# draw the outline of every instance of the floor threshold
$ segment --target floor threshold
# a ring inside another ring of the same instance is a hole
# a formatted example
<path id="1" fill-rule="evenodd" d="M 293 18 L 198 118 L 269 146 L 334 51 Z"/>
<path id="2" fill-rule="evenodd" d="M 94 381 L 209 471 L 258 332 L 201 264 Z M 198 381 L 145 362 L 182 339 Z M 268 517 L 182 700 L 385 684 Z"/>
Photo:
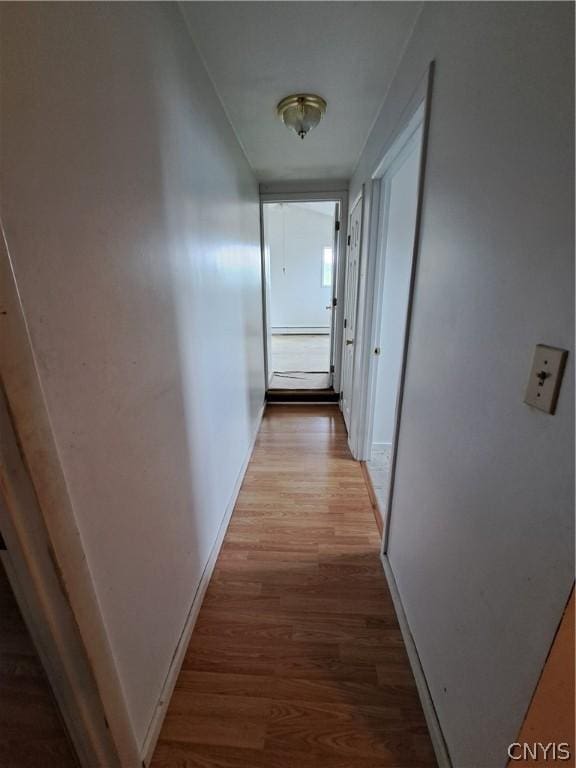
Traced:
<path id="1" fill-rule="evenodd" d="M 310 389 L 306 390 L 284 389 L 269 389 L 266 394 L 266 401 L 278 403 L 306 403 L 339 403 L 339 394 L 332 389 Z"/>

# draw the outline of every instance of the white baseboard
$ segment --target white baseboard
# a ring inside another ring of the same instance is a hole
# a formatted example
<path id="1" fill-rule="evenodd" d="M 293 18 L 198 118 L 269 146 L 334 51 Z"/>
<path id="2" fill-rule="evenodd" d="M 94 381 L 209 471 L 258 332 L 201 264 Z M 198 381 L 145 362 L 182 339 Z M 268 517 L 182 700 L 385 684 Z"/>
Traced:
<path id="1" fill-rule="evenodd" d="M 154 714 L 149 725 L 142 749 L 142 768 L 147 768 L 152 759 L 168 705 L 171 699 L 190 639 L 223 542 L 257 438 L 265 408 L 265 403 L 260 412 L 252 439 L 245 459 L 237 478 L 232 495 L 219 528 L 217 536 L 205 566 L 171 662 Z"/>
<path id="2" fill-rule="evenodd" d="M 312 326 L 278 326 L 276 327 L 272 326 L 270 330 L 273 335 L 287 335 L 291 334 L 300 335 L 330 335 L 330 326 L 320 326 L 316 327 Z"/>
<path id="3" fill-rule="evenodd" d="M 446 743 L 434 705 L 413 637 L 404 610 L 396 582 L 387 555 L 382 553 L 381 560 L 391 594 L 402 635 L 414 677 L 436 757 L 438 764 L 438 768 L 453 768 Z"/>
<path id="4" fill-rule="evenodd" d="M 372 445 L 372 449 L 380 450 L 385 449 L 391 449 L 392 447 L 392 443 L 388 442 L 373 442 Z"/>

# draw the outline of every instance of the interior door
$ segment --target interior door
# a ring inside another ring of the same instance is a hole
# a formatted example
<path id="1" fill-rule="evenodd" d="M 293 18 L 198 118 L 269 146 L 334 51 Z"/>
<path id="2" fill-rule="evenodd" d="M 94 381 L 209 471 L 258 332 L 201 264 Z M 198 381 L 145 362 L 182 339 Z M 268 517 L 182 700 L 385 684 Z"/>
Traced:
<path id="1" fill-rule="evenodd" d="M 340 228 L 340 219 L 339 202 L 334 203 L 334 229 L 333 252 L 332 283 L 332 294 L 331 305 L 326 308 L 330 310 L 330 372 L 329 387 L 333 387 L 336 355 L 336 315 L 335 308 L 337 304 L 338 288 L 338 270 L 339 266 L 338 262 L 338 258 L 340 242 L 339 234 Z"/>
<path id="2" fill-rule="evenodd" d="M 354 354 L 358 290 L 362 215 L 362 198 L 359 198 L 351 212 L 349 222 L 345 290 L 343 343 L 342 358 L 342 399 L 341 406 L 347 429 L 350 430 L 351 397 L 352 393 Z"/>
<path id="3" fill-rule="evenodd" d="M 265 202 L 262 206 L 261 226 L 262 230 L 261 238 L 262 258 L 263 298 L 263 322 L 264 330 L 266 389 L 268 389 L 274 375 L 272 355 L 271 310 L 270 303 L 271 290 L 270 263 L 270 248 L 268 240 L 269 224 L 268 213 L 269 207 Z"/>

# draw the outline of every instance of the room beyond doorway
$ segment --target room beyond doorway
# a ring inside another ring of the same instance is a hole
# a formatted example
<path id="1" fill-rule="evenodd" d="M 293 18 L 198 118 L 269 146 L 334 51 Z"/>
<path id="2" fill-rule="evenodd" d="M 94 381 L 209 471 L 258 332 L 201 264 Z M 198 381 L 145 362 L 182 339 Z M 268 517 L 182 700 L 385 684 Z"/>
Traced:
<path id="1" fill-rule="evenodd" d="M 299 201 L 264 202 L 262 207 L 264 240 L 263 259 L 265 277 L 267 384 L 268 390 L 306 391 L 311 390 L 333 391 L 334 309 L 336 302 L 336 276 L 338 233 L 336 223 L 338 219 L 339 202 L 327 200 Z"/>
<path id="2" fill-rule="evenodd" d="M 273 374 L 270 384 L 271 389 L 283 388 L 288 389 L 326 389 L 330 387 L 330 334 L 309 334 L 272 334 L 272 364 Z"/>

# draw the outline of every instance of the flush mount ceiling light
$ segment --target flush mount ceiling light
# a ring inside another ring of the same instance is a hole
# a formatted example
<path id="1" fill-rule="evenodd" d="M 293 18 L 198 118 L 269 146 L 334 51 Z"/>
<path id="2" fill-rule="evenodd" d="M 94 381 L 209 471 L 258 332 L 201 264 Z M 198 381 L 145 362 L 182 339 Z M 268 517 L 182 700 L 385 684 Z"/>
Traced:
<path id="1" fill-rule="evenodd" d="M 297 94 L 286 97 L 280 101 L 277 107 L 277 113 L 287 127 L 293 129 L 303 140 L 311 129 L 318 125 L 326 110 L 326 101 L 317 95 L 307 94 Z"/>

